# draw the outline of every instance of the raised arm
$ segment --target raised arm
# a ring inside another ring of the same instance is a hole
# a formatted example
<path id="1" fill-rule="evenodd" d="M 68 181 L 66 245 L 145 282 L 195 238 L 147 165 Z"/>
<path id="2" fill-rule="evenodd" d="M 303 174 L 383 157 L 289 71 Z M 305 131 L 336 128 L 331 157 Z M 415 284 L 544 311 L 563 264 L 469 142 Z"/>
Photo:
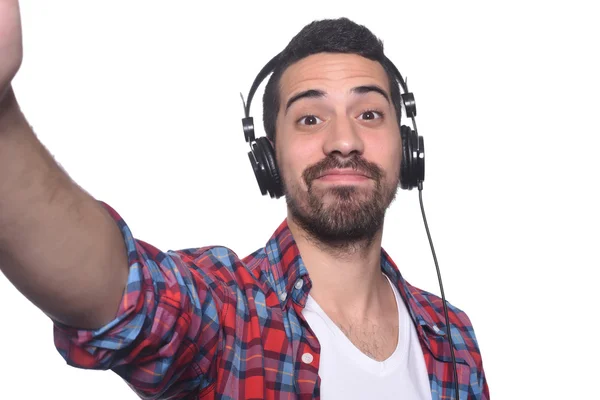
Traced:
<path id="1" fill-rule="evenodd" d="M 36 137 L 19 108 L 11 83 L 22 62 L 22 39 L 18 0 L 0 0 L 0 269 L 21 293 L 52 318 L 67 325 L 83 328 L 98 328 L 115 317 L 127 281 L 128 263 L 123 238 L 115 222 L 100 204 L 70 179 Z"/>

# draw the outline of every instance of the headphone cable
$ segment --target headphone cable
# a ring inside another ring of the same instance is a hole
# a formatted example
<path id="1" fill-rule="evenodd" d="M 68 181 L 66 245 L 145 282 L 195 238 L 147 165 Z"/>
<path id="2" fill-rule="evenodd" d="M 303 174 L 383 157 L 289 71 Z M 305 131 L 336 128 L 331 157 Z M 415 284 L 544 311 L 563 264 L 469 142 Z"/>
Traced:
<path id="1" fill-rule="evenodd" d="M 418 181 L 418 185 L 420 206 L 425 227 L 427 234 L 433 257 L 437 273 L 442 299 L 446 325 L 447 336 L 448 336 L 451 353 L 453 368 L 455 391 L 455 399 L 459 400 L 459 386 L 457 372 L 457 368 L 451 331 L 450 321 L 449 320 L 447 306 L 442 281 L 441 275 L 436 256 L 433 244 L 429 230 L 425 214 L 422 198 L 422 192 L 423 186 L 422 181 Z"/>

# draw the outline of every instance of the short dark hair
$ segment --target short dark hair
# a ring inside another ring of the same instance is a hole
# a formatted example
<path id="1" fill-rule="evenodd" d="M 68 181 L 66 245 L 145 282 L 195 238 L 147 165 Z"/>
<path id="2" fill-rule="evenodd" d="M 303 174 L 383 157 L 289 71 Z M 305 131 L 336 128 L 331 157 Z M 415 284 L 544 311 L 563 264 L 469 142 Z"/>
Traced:
<path id="1" fill-rule="evenodd" d="M 266 86 L 263 97 L 263 120 L 266 134 L 269 139 L 275 141 L 275 132 L 276 120 L 281 101 L 280 96 L 280 80 L 284 72 L 289 66 L 306 57 L 314 54 L 326 52 L 331 53 L 339 53 L 356 54 L 371 60 L 379 62 L 383 67 L 388 77 L 392 102 L 395 108 L 399 126 L 401 115 L 401 102 L 400 93 L 396 76 L 388 64 L 383 49 L 383 42 L 374 35 L 369 29 L 346 18 L 316 20 L 306 26 L 295 36 L 281 53 L 273 72 Z"/>

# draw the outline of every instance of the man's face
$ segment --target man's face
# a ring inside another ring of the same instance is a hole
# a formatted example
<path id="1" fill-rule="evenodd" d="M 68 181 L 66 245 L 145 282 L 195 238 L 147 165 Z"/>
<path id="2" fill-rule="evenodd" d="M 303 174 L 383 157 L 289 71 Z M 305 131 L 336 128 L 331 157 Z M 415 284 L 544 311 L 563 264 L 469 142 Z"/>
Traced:
<path id="1" fill-rule="evenodd" d="M 296 222 L 318 240 L 332 244 L 370 240 L 382 226 L 385 211 L 394 198 L 398 188 L 401 153 L 401 140 L 395 110 L 391 100 L 390 83 L 382 66 L 378 63 L 354 54 L 319 53 L 302 59 L 286 69 L 280 80 L 280 105 L 276 125 L 276 154 L 285 190 L 289 213 Z"/>

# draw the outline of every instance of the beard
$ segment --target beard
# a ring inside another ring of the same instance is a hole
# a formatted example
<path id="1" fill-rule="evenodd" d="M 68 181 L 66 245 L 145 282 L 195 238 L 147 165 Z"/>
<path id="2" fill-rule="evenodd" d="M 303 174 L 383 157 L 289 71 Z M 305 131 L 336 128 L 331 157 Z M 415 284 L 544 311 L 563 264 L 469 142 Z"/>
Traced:
<path id="1" fill-rule="evenodd" d="M 328 248 L 347 251 L 358 246 L 362 248 L 370 245 L 378 231 L 382 229 L 386 210 L 395 198 L 398 189 L 399 175 L 393 184 L 386 185 L 385 173 L 377 164 L 369 162 L 357 155 L 350 158 L 343 158 L 330 154 L 327 158 L 307 168 L 302 176 L 308 191 L 303 191 L 299 185 L 286 185 L 283 179 L 287 205 L 292 218 L 308 235 L 313 241 Z M 355 185 L 333 185 L 323 188 L 316 188 L 312 182 L 326 171 L 334 168 L 350 168 L 366 175 L 374 181 L 374 187 L 370 189 Z"/>

